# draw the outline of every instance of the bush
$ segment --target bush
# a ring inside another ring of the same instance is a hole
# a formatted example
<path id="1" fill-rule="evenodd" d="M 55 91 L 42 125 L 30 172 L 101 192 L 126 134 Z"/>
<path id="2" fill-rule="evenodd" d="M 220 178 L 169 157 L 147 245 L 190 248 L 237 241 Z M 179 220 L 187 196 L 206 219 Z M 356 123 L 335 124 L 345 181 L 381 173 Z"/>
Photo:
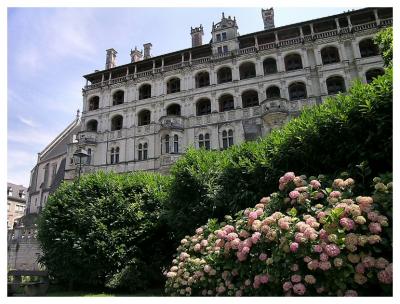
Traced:
<path id="1" fill-rule="evenodd" d="M 160 220 L 160 213 L 167 195 L 169 178 L 156 174 L 145 173 L 123 174 L 98 172 L 81 177 L 79 183 L 63 183 L 49 199 L 40 217 L 38 237 L 43 251 L 42 261 L 51 275 L 61 284 L 84 288 L 111 288 L 129 290 L 141 289 L 162 284 L 162 267 L 168 257 L 168 242 L 165 225 Z"/>
<path id="2" fill-rule="evenodd" d="M 388 230 L 391 223 L 385 213 L 376 210 L 389 210 L 387 203 L 392 201 L 392 183 L 383 184 L 382 180 L 374 179 L 375 185 L 374 199 L 368 196 L 355 196 L 353 192 L 355 182 L 351 178 L 334 180 L 329 189 L 322 176 L 317 179 L 311 176 L 308 182 L 305 176 L 296 176 L 291 171 L 279 178 L 279 191 L 261 199 L 259 204 L 238 213 L 234 219 L 228 215 L 222 223 L 212 220 L 196 230 L 196 235 L 182 239 L 172 266 L 166 274 L 167 278 L 165 292 L 173 296 L 186 295 L 248 296 L 311 295 L 346 296 L 391 296 L 393 275 L 392 256 L 392 237 Z"/>

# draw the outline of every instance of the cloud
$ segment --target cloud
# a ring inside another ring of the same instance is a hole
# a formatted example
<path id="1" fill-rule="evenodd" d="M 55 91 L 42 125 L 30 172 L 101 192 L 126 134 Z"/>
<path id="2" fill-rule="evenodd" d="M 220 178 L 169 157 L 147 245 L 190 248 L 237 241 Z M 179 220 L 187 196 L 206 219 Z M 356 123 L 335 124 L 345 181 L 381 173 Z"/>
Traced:
<path id="1" fill-rule="evenodd" d="M 26 125 L 27 125 L 34 128 L 38 126 L 37 124 L 33 122 L 33 120 L 27 118 L 21 117 L 23 116 L 18 116 L 18 118 L 20 121 Z"/>
<path id="2" fill-rule="evenodd" d="M 30 175 L 30 171 L 34 166 L 38 156 L 34 153 L 30 153 L 22 150 L 13 149 L 13 151 L 8 153 L 7 158 L 8 156 L 8 171 L 7 178 L 8 182 L 11 182 L 17 184 L 21 184 L 27 187 L 29 186 Z"/>
<path id="3" fill-rule="evenodd" d="M 54 132 L 54 128 L 50 129 L 41 130 L 37 129 L 28 129 L 12 130 L 8 132 L 8 142 L 13 143 L 35 146 L 36 148 L 40 147 L 44 148 L 46 146 L 59 134 Z M 35 153 L 40 151 L 34 151 Z"/>

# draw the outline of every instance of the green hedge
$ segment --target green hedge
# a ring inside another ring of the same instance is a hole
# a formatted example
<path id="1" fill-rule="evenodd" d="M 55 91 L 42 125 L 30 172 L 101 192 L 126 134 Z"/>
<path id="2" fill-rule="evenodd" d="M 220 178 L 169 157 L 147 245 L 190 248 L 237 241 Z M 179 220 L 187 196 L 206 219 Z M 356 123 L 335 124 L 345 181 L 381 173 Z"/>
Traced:
<path id="1" fill-rule="evenodd" d="M 168 242 L 165 225 L 159 219 L 167 193 L 169 182 L 169 177 L 148 173 L 122 174 L 98 172 L 97 173 L 83 176 L 79 184 L 64 182 L 56 192 L 50 197 L 39 220 L 39 232 L 38 237 L 44 253 L 42 260 L 49 272 L 59 283 L 76 288 L 108 288 L 131 290 L 141 289 L 152 286 L 160 286 L 163 281 L 161 268 L 168 259 Z"/>

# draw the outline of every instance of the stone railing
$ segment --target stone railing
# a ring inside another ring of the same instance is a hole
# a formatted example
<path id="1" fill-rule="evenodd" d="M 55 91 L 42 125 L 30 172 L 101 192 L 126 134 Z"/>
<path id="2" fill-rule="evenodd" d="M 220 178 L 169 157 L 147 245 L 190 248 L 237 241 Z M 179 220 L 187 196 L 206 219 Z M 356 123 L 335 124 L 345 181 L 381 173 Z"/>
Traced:
<path id="1" fill-rule="evenodd" d="M 173 129 L 184 129 L 184 117 L 180 116 L 170 115 L 166 115 L 168 116 L 162 116 L 159 120 L 160 123 L 162 128 Z"/>
<path id="2" fill-rule="evenodd" d="M 85 131 L 86 132 L 81 132 L 78 139 L 79 143 L 95 143 L 97 140 L 97 132 Z"/>
<path id="3" fill-rule="evenodd" d="M 262 111 L 263 113 L 261 114 L 265 115 L 269 113 L 280 112 L 288 113 L 288 102 L 286 99 L 282 98 L 277 98 L 275 99 L 267 99 L 261 102 Z"/>
<path id="4" fill-rule="evenodd" d="M 276 43 L 274 42 L 270 43 L 264 44 L 259 45 L 259 50 L 263 50 L 272 49 L 276 47 Z"/>
<path id="5" fill-rule="evenodd" d="M 165 66 L 164 66 L 163 70 L 165 71 L 169 71 L 181 68 L 182 67 L 182 63 L 176 63 L 176 64 Z"/>
<path id="6" fill-rule="evenodd" d="M 235 53 L 238 55 L 246 54 L 250 53 L 254 53 L 256 51 L 256 47 L 252 46 L 250 47 L 249 47 L 241 49 L 236 50 Z"/>
<path id="7" fill-rule="evenodd" d="M 380 21 L 380 25 L 383 26 L 391 26 L 393 23 L 393 19 L 391 18 L 387 18 L 389 19 L 381 19 Z"/>
<path id="8" fill-rule="evenodd" d="M 364 24 L 354 25 L 353 28 L 354 31 L 362 31 L 374 28 L 378 27 L 377 26 L 377 25 L 375 21 L 367 23 Z"/>
<path id="9" fill-rule="evenodd" d="M 318 33 L 314 34 L 315 39 L 322 39 L 332 37 L 337 35 L 338 34 L 338 30 L 336 29 L 334 30 L 332 30 Z"/>

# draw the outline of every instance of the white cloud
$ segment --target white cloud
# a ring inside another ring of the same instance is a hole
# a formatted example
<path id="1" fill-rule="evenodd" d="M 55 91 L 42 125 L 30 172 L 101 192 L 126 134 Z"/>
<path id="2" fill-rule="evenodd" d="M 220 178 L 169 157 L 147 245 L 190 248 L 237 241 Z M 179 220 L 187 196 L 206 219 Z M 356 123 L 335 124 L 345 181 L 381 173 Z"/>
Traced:
<path id="1" fill-rule="evenodd" d="M 20 116 L 18 116 L 18 119 L 23 123 L 26 125 L 27 125 L 34 128 L 38 126 L 32 119 L 30 119 Z"/>
<path id="2" fill-rule="evenodd" d="M 32 145 L 36 147 L 42 147 L 42 149 L 50 143 L 57 135 L 53 130 L 55 129 L 53 128 L 49 129 L 42 130 L 36 129 L 12 130 L 8 132 L 8 142 L 26 145 Z M 35 151 L 32 153 L 39 152 L 40 151 Z"/>

